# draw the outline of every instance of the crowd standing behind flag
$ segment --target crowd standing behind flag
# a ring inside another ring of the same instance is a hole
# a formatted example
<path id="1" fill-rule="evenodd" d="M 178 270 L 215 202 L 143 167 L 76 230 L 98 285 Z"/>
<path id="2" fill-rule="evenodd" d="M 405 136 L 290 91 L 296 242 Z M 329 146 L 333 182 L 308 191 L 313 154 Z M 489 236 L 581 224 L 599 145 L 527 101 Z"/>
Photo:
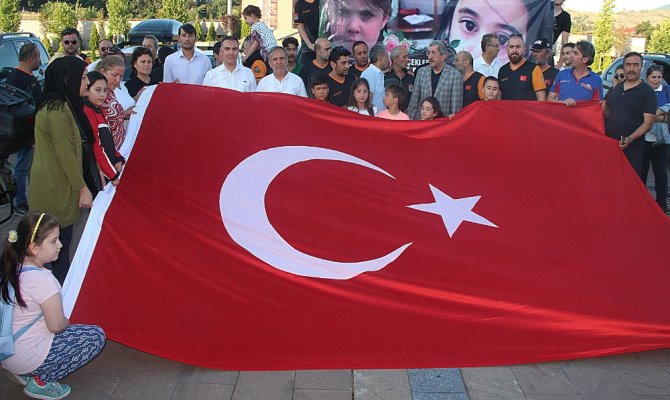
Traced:
<path id="1" fill-rule="evenodd" d="M 601 78 L 589 68 L 595 57 L 595 50 L 589 42 L 567 43 L 567 38 L 562 35 L 561 72 L 549 66 L 552 45 L 543 37 L 534 42 L 530 52 L 535 63 L 526 59 L 526 45 L 521 34 L 511 34 L 506 47 L 508 63 L 501 66 L 499 60 L 500 43 L 497 35 L 486 33 L 481 36 L 481 56 L 475 59 L 467 50 L 457 53 L 453 67 L 447 63 L 447 48 L 443 41 L 435 40 L 427 47 L 428 65 L 417 70 L 416 77 L 409 68 L 408 48 L 399 45 L 389 50 L 380 43 L 371 47 L 363 40 L 353 42 L 352 48 L 334 47 L 328 39 L 315 37 L 311 31 L 316 1 L 297 1 L 304 8 L 298 18 L 302 44 L 294 38 L 287 38 L 267 52 L 269 67 L 259 54 L 269 41 L 256 9 L 247 10 L 253 24 L 259 27 L 245 45 L 245 56 L 240 58 L 240 43 L 237 37 L 227 36 L 215 44 L 216 68 L 212 69 L 209 59 L 195 47 L 195 29 L 190 23 L 180 26 L 178 40 L 181 48 L 172 54 L 168 46 L 159 47 L 155 36 L 146 36 L 131 58 L 132 76 L 128 82 L 122 83 L 125 66 L 122 52 L 105 39 L 97 46 L 102 58 L 92 65 L 103 77 L 107 84 L 105 100 L 100 106 L 93 104 L 100 120 L 71 123 L 83 133 L 70 150 L 77 158 L 89 138 L 91 125 L 101 126 L 107 124 L 114 143 L 106 154 L 112 158 L 124 142 L 126 120 L 133 114 L 132 106 L 145 86 L 163 82 L 201 84 L 246 92 L 275 92 L 309 97 L 365 115 L 394 119 L 432 119 L 456 115 L 463 106 L 482 100 L 545 100 L 545 89 L 549 92 L 548 100 L 561 102 L 572 107 L 579 101 L 602 100 L 607 135 L 617 140 L 637 173 L 644 180 L 650 165 L 655 169 L 657 203 L 667 213 L 667 169 L 670 146 L 667 121 L 670 98 L 667 87 L 653 80 L 661 74 L 656 65 L 646 72 L 649 84 L 641 80 L 643 58 L 637 53 L 627 53 L 623 66 L 615 71 L 615 85 L 604 100 Z M 72 183 L 77 175 L 83 179 L 84 169 L 57 178 L 47 174 L 50 152 L 57 145 L 44 138 L 60 127 L 54 118 L 45 117 L 54 113 L 53 105 L 74 90 L 55 78 L 64 74 L 63 64 L 87 58 L 80 53 L 81 38 L 77 30 L 69 27 L 62 32 L 65 53 L 53 59 L 47 70 L 48 107 L 37 115 L 37 130 L 36 163 L 31 170 L 34 182 L 41 183 L 47 176 L 53 185 L 66 179 Z M 64 243 L 77 215 L 73 210 L 88 206 L 97 186 L 94 179 L 87 178 L 88 186 L 75 182 L 71 187 L 78 187 L 77 204 L 63 200 L 68 212 L 63 213 L 38 193 L 48 184 L 35 185 L 34 205 L 23 201 L 22 178 L 17 164 L 18 195 L 15 200 L 20 209 L 35 208 L 52 212 L 66 225 L 62 230 Z M 37 101 L 41 95 L 30 73 L 39 63 L 39 54 L 28 44 L 20 51 L 21 65 L 10 77 L 11 83 L 30 90 Z M 80 105 L 68 100 L 69 108 L 58 111 L 72 121 L 79 115 Z M 119 184 L 118 168 L 105 172 L 107 180 Z M 244 67 L 245 63 L 253 62 L 253 68 Z M 61 281 L 65 273 L 59 272 Z"/>

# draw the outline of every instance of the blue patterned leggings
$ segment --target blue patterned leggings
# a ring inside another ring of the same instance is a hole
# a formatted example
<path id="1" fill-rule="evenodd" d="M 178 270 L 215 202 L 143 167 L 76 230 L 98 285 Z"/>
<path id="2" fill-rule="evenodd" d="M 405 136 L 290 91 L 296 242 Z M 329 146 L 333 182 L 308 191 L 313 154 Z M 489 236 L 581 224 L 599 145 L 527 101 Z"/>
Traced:
<path id="1" fill-rule="evenodd" d="M 34 371 L 29 375 L 38 375 L 43 381 L 50 382 L 59 381 L 66 377 L 92 360 L 100 353 L 104 346 L 106 341 L 105 334 L 101 327 L 94 325 L 70 325 L 62 332 L 55 335 L 51 348 L 44 362 Z"/>

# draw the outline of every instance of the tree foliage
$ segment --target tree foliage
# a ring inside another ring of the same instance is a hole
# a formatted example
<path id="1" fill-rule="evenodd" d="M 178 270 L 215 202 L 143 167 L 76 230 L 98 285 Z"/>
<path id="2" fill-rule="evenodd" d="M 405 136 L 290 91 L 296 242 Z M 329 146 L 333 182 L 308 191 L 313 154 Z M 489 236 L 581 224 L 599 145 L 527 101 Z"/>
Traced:
<path id="1" fill-rule="evenodd" d="M 185 0 L 164 0 L 161 8 L 159 14 L 161 18 L 165 18 L 174 19 L 181 22 L 186 22 L 188 19 L 188 14 Z"/>
<path id="2" fill-rule="evenodd" d="M 613 46 L 616 57 L 620 57 L 631 51 L 631 41 L 629 37 L 628 37 L 624 28 L 617 28 L 614 33 L 614 39 Z"/>
<path id="3" fill-rule="evenodd" d="M 203 40 L 204 38 L 201 21 L 200 21 L 196 19 L 194 22 L 194 24 L 196 32 L 196 40 L 199 41 Z"/>
<path id="4" fill-rule="evenodd" d="M 109 34 L 116 35 L 126 35 L 130 28 L 127 20 L 131 17 L 131 11 L 130 2 L 127 0 L 107 0 L 107 7 L 109 22 Z"/>
<path id="5" fill-rule="evenodd" d="M 97 28 L 97 24 L 93 23 L 95 24 L 92 24 L 91 32 L 89 42 L 89 48 L 91 51 L 91 55 L 93 59 L 97 58 L 96 55 L 97 50 L 98 52 L 98 46 L 101 40 L 101 37 L 99 33 Z"/>
<path id="6" fill-rule="evenodd" d="M 651 34 L 649 42 L 647 46 L 648 51 L 657 53 L 670 54 L 670 20 L 666 19 L 665 21 L 661 23 L 658 29 L 653 31 Z"/>
<path id="7" fill-rule="evenodd" d="M 19 10 L 19 0 L 0 0 L 0 31 L 5 33 L 14 32 L 18 31 L 20 27 L 21 18 Z"/>
<path id="8" fill-rule="evenodd" d="M 50 1 L 41 6 L 39 19 L 41 24 L 42 30 L 44 34 L 51 34 L 57 36 L 60 43 L 60 33 L 65 29 L 71 27 L 77 27 L 77 18 L 74 5 L 63 2 L 54 2 Z"/>
<path id="9" fill-rule="evenodd" d="M 649 20 L 645 20 L 637 25 L 635 28 L 635 34 L 640 35 L 645 35 L 645 47 L 647 46 L 650 40 L 652 32 L 658 29 L 660 27 L 657 25 L 653 25 Z"/>
<path id="10" fill-rule="evenodd" d="M 614 14 L 615 0 L 604 0 L 600 15 L 596 23 L 596 28 L 594 34 L 595 38 L 596 56 L 593 68 L 596 71 L 603 71 L 613 61 L 610 53 L 614 45 Z"/>
<path id="11" fill-rule="evenodd" d="M 104 12 L 100 8 L 96 14 L 97 26 L 97 30 L 100 37 L 101 38 L 102 38 L 106 37 L 105 28 Z"/>
<path id="12" fill-rule="evenodd" d="M 211 22 L 208 28 L 207 32 L 206 41 L 207 41 L 211 42 L 216 40 L 216 30 L 215 26 L 213 22 Z"/>

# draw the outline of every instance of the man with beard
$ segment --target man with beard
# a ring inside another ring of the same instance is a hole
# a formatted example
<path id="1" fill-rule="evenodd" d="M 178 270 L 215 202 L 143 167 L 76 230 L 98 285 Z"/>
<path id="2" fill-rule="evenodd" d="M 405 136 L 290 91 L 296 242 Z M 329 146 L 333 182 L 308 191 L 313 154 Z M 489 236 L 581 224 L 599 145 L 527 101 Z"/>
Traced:
<path id="1" fill-rule="evenodd" d="M 188 23 L 180 26 L 178 39 L 181 49 L 166 58 L 164 68 L 164 82 L 168 83 L 172 82 L 179 83 L 202 84 L 205 76 L 211 68 L 211 63 L 208 57 L 198 50 L 195 49 L 196 33 L 194 26 Z"/>
<path id="2" fill-rule="evenodd" d="M 329 58 L 332 47 L 331 42 L 327 39 L 323 38 L 319 38 L 315 41 L 314 50 L 316 55 L 314 59 L 303 66 L 300 76 L 302 79 L 305 87 L 310 87 L 310 82 L 313 77 L 322 73 L 327 74 L 330 72 L 330 65 Z"/>
<path id="3" fill-rule="evenodd" d="M 482 38 L 481 43 L 482 55 L 473 61 L 473 69 L 486 77 L 491 76 L 497 77 L 502 64 L 497 59 L 500 48 L 500 45 L 497 36 L 494 34 L 485 34 Z"/>
<path id="4" fill-rule="evenodd" d="M 520 34 L 512 34 L 508 41 L 507 50 L 509 62 L 501 67 L 498 77 L 502 94 L 502 100 L 535 100 L 542 101 L 546 100 L 546 87 L 541 69 L 534 63 L 526 60 L 522 55 L 525 54 L 526 48 L 523 38 Z"/>
<path id="5" fill-rule="evenodd" d="M 63 53 L 58 53 L 52 57 L 49 61 L 50 62 L 57 58 L 67 56 L 78 56 L 88 64 L 92 63 L 91 62 L 91 58 L 84 53 L 80 53 L 80 47 L 82 43 L 81 36 L 78 30 L 72 27 L 64 29 L 61 33 L 61 41 L 63 48 Z"/>
<path id="6" fill-rule="evenodd" d="M 472 65 L 473 59 L 471 53 L 464 51 L 460 51 L 456 56 L 454 62 L 454 66 L 463 76 L 463 107 L 484 98 L 484 93 L 483 84 L 486 77 L 479 73 L 473 70 Z"/>
<path id="7" fill-rule="evenodd" d="M 405 112 L 409 104 L 414 85 L 415 78 L 413 73 L 408 70 L 409 60 L 408 49 L 402 46 L 395 46 L 391 52 L 390 56 L 391 62 L 392 60 L 391 70 L 384 75 L 384 86 L 386 87 L 392 84 L 399 85 L 403 90 L 403 100 L 399 107 L 400 111 Z"/>
<path id="8" fill-rule="evenodd" d="M 538 65 L 541 69 L 546 87 L 545 93 L 548 97 L 549 92 L 559 71 L 559 70 L 551 66 L 549 63 L 552 57 L 552 52 L 551 45 L 548 40 L 541 38 L 536 40 L 531 48 L 532 61 Z"/>
<path id="9" fill-rule="evenodd" d="M 334 47 L 330 54 L 330 62 L 331 70 L 327 77 L 329 92 L 329 102 L 340 107 L 346 106 L 351 94 L 351 87 L 354 80 L 348 73 L 350 66 L 350 59 L 351 53 L 345 48 L 341 46 Z"/>
<path id="10" fill-rule="evenodd" d="M 368 68 L 369 64 L 369 52 L 368 45 L 363 41 L 356 41 L 352 46 L 352 50 L 355 62 L 352 68 L 350 68 L 348 74 L 354 80 L 360 78 L 361 74 Z"/>
<path id="11" fill-rule="evenodd" d="M 221 64 L 217 67 L 209 71 L 204 78 L 203 85 L 225 88 L 243 92 L 252 92 L 256 90 L 257 84 L 253 72 L 248 68 L 242 65 L 238 62 L 239 50 L 239 43 L 236 37 L 230 36 L 226 36 L 220 41 L 219 58 Z"/>
<path id="12" fill-rule="evenodd" d="M 297 55 L 299 43 L 294 37 L 286 37 L 282 42 L 282 47 L 287 51 L 288 57 L 288 67 L 289 71 L 297 75 L 299 75 L 303 67 L 303 64 L 297 61 Z"/>
<path id="13" fill-rule="evenodd" d="M 438 101 L 442 114 L 449 116 L 454 114 L 462 108 L 463 96 L 463 87 L 461 74 L 454 68 L 446 64 L 447 54 L 447 47 L 443 41 L 435 40 L 430 43 L 428 50 L 429 67 L 420 68 L 417 72 L 414 88 L 407 112 L 411 119 L 417 120 L 422 117 L 418 106 L 428 97 L 435 97 Z"/>

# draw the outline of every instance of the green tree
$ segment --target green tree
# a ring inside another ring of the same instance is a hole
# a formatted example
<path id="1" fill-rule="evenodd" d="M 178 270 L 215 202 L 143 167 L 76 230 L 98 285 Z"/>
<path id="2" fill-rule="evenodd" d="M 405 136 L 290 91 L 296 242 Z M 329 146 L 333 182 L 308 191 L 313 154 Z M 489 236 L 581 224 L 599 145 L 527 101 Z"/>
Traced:
<path id="1" fill-rule="evenodd" d="M 213 22 L 211 22 L 208 28 L 207 32 L 206 41 L 207 41 L 211 42 L 216 40 L 216 30 Z"/>
<path id="2" fill-rule="evenodd" d="M 615 55 L 616 57 L 620 57 L 631 51 L 631 41 L 629 37 L 628 37 L 624 28 L 617 28 L 615 31 L 613 46 Z"/>
<path id="3" fill-rule="evenodd" d="M 49 1 L 40 8 L 40 15 L 39 19 L 42 27 L 42 32 L 46 35 L 57 36 L 58 48 L 62 49 L 60 42 L 60 33 L 66 28 L 77 26 L 77 19 L 74 5 L 63 2 L 55 2 Z"/>
<path id="4" fill-rule="evenodd" d="M 89 43 L 89 47 L 91 50 L 91 56 L 93 59 L 97 59 L 96 53 L 98 49 L 98 46 L 101 40 L 96 24 L 94 23 L 92 26 Z"/>
<path id="5" fill-rule="evenodd" d="M 645 50 L 650 40 L 652 32 L 658 29 L 660 27 L 657 25 L 653 25 L 649 20 L 645 20 L 639 24 L 635 27 L 635 34 L 640 35 L 645 35 Z"/>
<path id="6" fill-rule="evenodd" d="M 647 48 L 650 52 L 667 54 L 670 53 L 670 19 L 665 19 L 660 25 L 658 29 L 652 32 Z"/>
<path id="7" fill-rule="evenodd" d="M 19 10 L 19 0 L 0 0 L 0 32 L 6 32 L 4 33 L 14 32 L 18 31 L 20 27 L 21 16 Z"/>
<path id="8" fill-rule="evenodd" d="M 251 33 L 251 26 L 249 25 L 242 19 L 241 21 L 240 34 L 240 38 L 243 39 L 250 35 Z"/>
<path id="9" fill-rule="evenodd" d="M 595 38 L 596 56 L 593 68 L 596 71 L 603 71 L 613 61 L 610 53 L 614 45 L 614 14 L 615 0 L 604 0 L 600 15 L 596 23 L 596 28 L 594 34 Z"/>
<path id="10" fill-rule="evenodd" d="M 164 0 L 162 7 L 159 13 L 162 18 L 174 19 L 181 22 L 186 22 L 188 19 L 188 14 L 185 0 Z"/>
<path id="11" fill-rule="evenodd" d="M 100 37 L 101 38 L 102 38 L 106 37 L 105 30 L 105 26 L 104 13 L 102 9 L 99 9 L 97 13 L 96 14 L 97 26 L 97 30 Z"/>
<path id="12" fill-rule="evenodd" d="M 126 35 L 130 28 L 127 20 L 131 17 L 131 11 L 130 2 L 127 0 L 107 0 L 107 7 L 109 22 L 109 30 L 108 35 Z"/>
<path id="13" fill-rule="evenodd" d="M 196 35 L 196 40 L 199 41 L 203 40 L 204 39 L 203 32 L 202 28 L 201 21 L 197 20 L 195 20 L 194 25 L 195 25 Z"/>

